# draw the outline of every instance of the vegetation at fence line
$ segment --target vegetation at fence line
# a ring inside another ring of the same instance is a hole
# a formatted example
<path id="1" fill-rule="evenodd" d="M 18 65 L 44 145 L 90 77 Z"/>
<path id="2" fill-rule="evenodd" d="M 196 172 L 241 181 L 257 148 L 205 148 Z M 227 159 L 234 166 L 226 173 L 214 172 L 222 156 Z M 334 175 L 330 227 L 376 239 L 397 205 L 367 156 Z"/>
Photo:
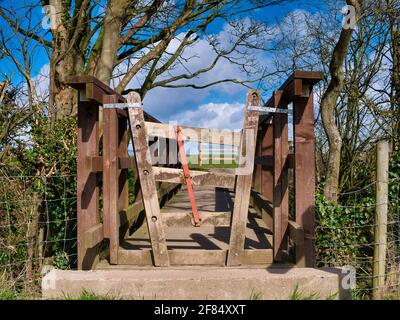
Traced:
<path id="1" fill-rule="evenodd" d="M 76 173 L 77 93 L 66 84 L 68 76 L 92 74 L 121 93 L 128 89 L 136 89 L 143 98 L 156 89 L 183 90 L 218 88 L 222 85 L 234 84 L 258 88 L 268 100 L 273 89 L 295 70 L 322 70 L 325 78 L 320 85 L 314 88 L 316 105 L 315 123 L 317 176 L 316 217 L 316 254 L 318 267 L 351 265 L 356 267 L 358 288 L 352 292 L 355 299 L 369 299 L 372 286 L 372 268 L 376 171 L 375 144 L 378 139 L 387 138 L 393 145 L 390 163 L 387 271 L 387 299 L 397 299 L 399 290 L 400 176 L 400 10 L 397 0 L 377 1 L 358 0 L 310 1 L 315 10 L 307 11 L 301 1 L 230 0 L 226 1 L 139 1 L 137 5 L 129 8 L 130 1 L 52 1 L 58 6 L 56 27 L 42 28 L 42 21 L 31 18 L 50 1 L 20 3 L 9 0 L 0 3 L 0 167 L 0 299 L 36 298 L 44 265 L 49 264 L 61 269 L 76 268 Z M 255 10 L 266 10 L 271 6 L 279 9 L 289 2 L 298 5 L 301 10 L 293 10 L 271 25 L 258 17 Z M 342 28 L 340 12 L 345 4 L 354 6 L 357 14 L 356 29 Z M 210 74 L 223 61 L 228 63 L 227 68 L 237 68 L 238 78 L 218 78 L 218 73 L 199 82 L 202 75 Z M 206 65 L 189 64 L 199 56 L 195 45 L 208 46 L 215 55 L 209 58 Z M 220 164 L 191 164 L 190 169 L 235 168 L 237 163 L 226 163 L 222 160 Z M 46 80 L 39 77 L 36 62 L 47 54 Z M 133 172 L 129 171 L 130 203 L 135 199 Z M 215 23 L 224 23 L 224 31 L 217 35 L 213 29 Z M 102 298 L 85 291 L 81 299 L 93 300 Z M 290 299 L 304 299 L 296 288 Z M 250 298 L 259 299 L 257 293 Z M 260 58 L 267 53 L 267 59 Z"/>

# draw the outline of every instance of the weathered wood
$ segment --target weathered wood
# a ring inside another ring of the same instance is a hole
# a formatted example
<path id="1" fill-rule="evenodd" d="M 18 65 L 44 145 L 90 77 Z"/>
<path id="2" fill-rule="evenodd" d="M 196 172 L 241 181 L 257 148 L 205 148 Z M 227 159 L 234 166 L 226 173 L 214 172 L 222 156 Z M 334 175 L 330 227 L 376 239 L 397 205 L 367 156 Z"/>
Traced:
<path id="1" fill-rule="evenodd" d="M 273 127 L 272 123 L 264 123 L 262 129 L 262 134 L 263 140 L 262 138 L 261 155 L 263 157 L 269 157 L 273 158 L 273 154 L 274 150 L 273 145 Z M 271 203 L 273 202 L 273 167 L 274 163 L 272 160 L 272 164 L 271 168 L 262 167 L 262 193 L 263 197 Z"/>
<path id="2" fill-rule="evenodd" d="M 229 146 L 239 146 L 240 142 L 241 132 L 222 130 L 216 129 L 200 128 L 185 126 L 180 126 L 182 129 L 182 137 L 184 140 L 188 140 L 196 142 L 209 143 L 221 144 Z M 157 123 L 151 122 L 146 122 L 146 127 L 148 131 L 149 136 L 161 137 L 169 139 L 176 140 L 176 134 L 177 126 L 168 124 Z M 223 143 L 220 142 L 222 138 Z"/>
<path id="3" fill-rule="evenodd" d="M 78 269 L 87 270 L 93 269 L 99 260 L 99 247 L 95 246 L 91 248 L 86 248 L 85 241 L 85 233 L 92 227 L 99 223 L 99 213 L 98 202 L 99 198 L 98 181 L 96 174 L 87 170 L 86 163 L 86 157 L 94 157 L 98 156 L 99 141 L 98 138 L 99 134 L 98 119 L 98 105 L 91 102 L 80 102 L 78 105 L 78 126 L 77 149 L 77 208 L 78 230 Z"/>
<path id="4" fill-rule="evenodd" d="M 260 264 L 265 265 L 272 264 L 273 262 L 273 250 L 271 249 L 245 249 L 241 254 L 241 264 L 244 265 L 249 265 Z"/>
<path id="5" fill-rule="evenodd" d="M 375 217 L 374 240 L 373 280 L 373 299 L 382 299 L 385 292 L 385 285 L 387 240 L 387 222 L 388 204 L 389 200 L 388 195 L 388 183 L 389 161 L 389 144 L 387 140 L 382 140 L 377 143 L 377 159 L 376 166 L 377 170 L 376 175 L 376 208 Z"/>
<path id="6" fill-rule="evenodd" d="M 241 255 L 244 250 L 245 235 L 248 213 L 252 180 L 254 166 L 255 148 L 259 116 L 257 111 L 252 111 L 248 110 L 250 105 L 260 106 L 261 98 L 258 90 L 251 90 L 247 96 L 242 139 L 240 147 L 239 158 L 239 166 L 235 192 L 235 199 L 232 220 L 229 251 L 227 261 L 228 266 L 241 265 Z"/>
<path id="7" fill-rule="evenodd" d="M 235 184 L 235 175 L 231 175 L 213 172 L 201 171 L 195 171 L 191 170 L 190 173 L 192 180 L 192 184 L 196 186 L 212 186 L 229 188 L 233 188 Z M 156 181 L 161 181 L 165 182 L 174 183 L 184 184 L 185 182 L 184 174 L 182 169 L 169 168 L 163 167 L 153 167 L 153 170 Z"/>
<path id="8" fill-rule="evenodd" d="M 101 242 L 104 238 L 103 228 L 103 224 L 100 223 L 88 229 L 85 233 L 85 246 L 87 249 L 92 248 L 100 244 Z"/>
<path id="9" fill-rule="evenodd" d="M 103 171 L 103 161 L 101 156 L 86 156 L 85 159 L 85 167 L 87 171 L 94 173 Z"/>
<path id="10" fill-rule="evenodd" d="M 134 158 L 132 157 L 119 157 L 119 169 L 136 169 L 136 163 Z"/>
<path id="11" fill-rule="evenodd" d="M 304 244 L 305 256 L 305 266 L 310 267 L 315 267 L 315 173 L 315 149 L 314 126 L 313 96 L 311 93 L 309 97 L 298 97 L 294 100 L 293 105 L 294 111 L 293 115 L 294 129 L 294 149 L 295 157 L 294 180 L 296 222 L 303 228 L 306 235 L 306 239 Z"/>
<path id="12" fill-rule="evenodd" d="M 157 195 L 157 191 L 155 181 L 147 140 L 147 135 L 143 112 L 142 108 L 129 108 L 128 110 L 132 139 L 134 146 L 135 155 L 139 178 L 142 191 L 142 195 L 150 237 L 152 245 L 155 266 L 167 266 L 170 264 L 165 239 L 165 235 L 162 224 L 162 220 L 160 214 L 160 208 Z M 130 97 L 128 98 L 128 102 L 140 102 L 141 98 L 133 97 L 132 99 L 138 99 L 139 101 L 129 101 Z"/>
<path id="13" fill-rule="evenodd" d="M 278 261 L 282 261 L 282 251 L 287 249 L 287 234 L 289 210 L 288 201 L 288 140 L 288 118 L 287 114 L 276 113 L 273 118 L 274 151 L 273 194 L 273 210 L 274 228 L 273 232 L 274 236 L 274 259 Z M 274 99 L 280 108 L 287 108 L 287 105 L 282 105 L 281 99 L 282 91 L 274 92 Z"/>
<path id="14" fill-rule="evenodd" d="M 188 265 L 205 265 L 224 266 L 225 264 L 227 254 L 227 250 L 213 250 L 191 249 L 181 249 L 179 250 L 168 250 L 168 254 L 170 259 L 170 264 L 173 265 L 183 266 Z M 120 264 L 144 266 L 144 265 L 153 265 L 152 256 L 152 250 L 129 250 L 119 249 L 119 258 Z"/>
<path id="15" fill-rule="evenodd" d="M 103 211 L 104 217 L 103 219 L 105 235 L 109 240 L 110 262 L 112 264 L 118 264 L 119 233 L 119 187 L 119 183 L 118 179 L 119 175 L 118 149 L 119 145 L 118 117 L 116 109 L 103 109 L 103 133 Z M 118 102 L 117 96 L 108 96 L 104 103 L 111 103 Z"/>
<path id="16" fill-rule="evenodd" d="M 254 208 L 261 217 L 264 222 L 268 228 L 273 229 L 273 211 L 272 202 L 264 197 L 263 195 L 255 191 L 251 191 L 252 204 Z"/>
<path id="17" fill-rule="evenodd" d="M 162 219 L 165 226 L 174 226 L 189 227 L 194 226 L 192 222 L 193 218 L 191 211 L 184 212 L 180 211 L 170 212 L 162 213 Z M 231 219 L 231 212 L 219 212 L 199 211 L 201 218 L 201 226 L 207 225 L 218 226 L 229 226 Z"/>
<path id="18" fill-rule="evenodd" d="M 293 221 L 289 220 L 289 238 L 294 242 L 295 246 L 295 253 L 294 251 L 295 259 L 295 263 L 297 267 L 306 267 L 305 253 L 304 244 L 305 238 L 305 234 L 303 229 L 300 225 Z"/>
<path id="19" fill-rule="evenodd" d="M 128 175 L 128 170 L 129 166 L 122 166 L 121 160 L 128 159 L 131 163 L 134 162 L 134 158 L 128 158 L 128 143 L 127 118 L 118 118 L 118 170 L 119 174 L 118 181 L 119 188 L 118 193 L 118 207 L 119 219 L 118 223 L 117 230 L 120 230 L 121 223 L 120 218 L 123 213 L 125 208 L 127 208 L 129 204 Z M 123 239 L 126 234 L 119 232 L 119 237 Z"/>
<path id="20" fill-rule="evenodd" d="M 293 221 L 289 220 L 288 222 L 289 230 L 289 236 L 296 245 L 304 245 L 305 235 L 303 228 L 297 223 Z"/>

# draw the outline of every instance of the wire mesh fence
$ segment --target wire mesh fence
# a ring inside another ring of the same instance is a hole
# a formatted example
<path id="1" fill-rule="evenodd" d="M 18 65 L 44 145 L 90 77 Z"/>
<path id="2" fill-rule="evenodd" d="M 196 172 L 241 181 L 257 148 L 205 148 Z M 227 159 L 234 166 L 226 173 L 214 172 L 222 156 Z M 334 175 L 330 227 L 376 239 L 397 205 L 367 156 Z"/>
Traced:
<path id="1" fill-rule="evenodd" d="M 20 293 L 33 297 L 39 294 L 39 282 L 45 266 L 50 265 L 63 269 L 72 268 L 76 265 L 77 256 L 76 247 L 77 242 L 76 231 L 77 226 L 76 211 L 76 176 L 0 176 L 0 286 L 5 296 Z"/>
<path id="2" fill-rule="evenodd" d="M 74 175 L 62 176 L 0 176 L 0 298 L 14 297 L 21 293 L 28 297 L 40 297 L 40 281 L 48 265 L 63 269 L 75 268 L 77 261 L 76 179 Z M 340 267 L 345 265 L 352 266 L 356 271 L 357 286 L 353 293 L 353 298 L 370 299 L 373 291 L 373 273 L 374 257 L 374 215 L 376 206 L 375 193 L 375 180 L 356 190 L 339 195 L 339 204 L 333 204 L 323 201 L 317 197 L 316 205 L 317 225 L 316 229 L 317 259 L 317 267 Z M 400 179 L 390 179 L 391 192 L 388 205 L 387 246 L 385 281 L 385 298 L 398 297 L 400 286 Z"/>

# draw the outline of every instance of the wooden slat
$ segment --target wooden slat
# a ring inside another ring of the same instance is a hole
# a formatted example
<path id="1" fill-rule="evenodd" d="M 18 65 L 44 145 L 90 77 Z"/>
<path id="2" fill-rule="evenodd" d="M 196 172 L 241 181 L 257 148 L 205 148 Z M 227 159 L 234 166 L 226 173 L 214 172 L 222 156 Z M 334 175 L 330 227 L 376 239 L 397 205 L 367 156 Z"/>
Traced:
<path id="1" fill-rule="evenodd" d="M 178 211 L 175 212 L 164 212 L 160 215 L 162 215 L 163 222 L 165 226 L 186 227 L 193 227 L 193 215 L 191 211 L 186 212 Z M 201 226 L 207 225 L 214 226 L 230 226 L 231 216 L 231 212 L 220 212 L 198 211 L 201 218 Z"/>
<path id="2" fill-rule="evenodd" d="M 283 259 L 282 250 L 287 249 L 287 234 L 289 209 L 288 202 L 288 169 L 287 165 L 288 149 L 288 118 L 286 114 L 275 114 L 273 118 L 274 138 L 274 172 L 273 177 L 274 181 L 273 204 L 274 211 L 273 215 L 274 223 L 274 228 L 273 232 L 274 236 L 274 256 L 275 260 L 280 261 Z M 287 105 L 281 105 L 280 108 L 287 108 Z M 283 93 L 279 91 L 275 95 L 280 95 Z M 279 97 L 276 97 L 276 101 L 280 101 Z"/>
<path id="3" fill-rule="evenodd" d="M 261 157 L 269 157 L 273 158 L 273 127 L 272 123 L 264 123 L 262 129 L 262 137 L 263 137 L 261 149 Z M 273 162 L 272 164 L 272 168 L 267 168 L 263 166 L 262 169 L 262 194 L 264 199 L 272 203 L 273 199 Z"/>
<path id="4" fill-rule="evenodd" d="M 155 266 L 167 266 L 170 264 L 165 239 L 165 235 L 162 224 L 162 220 L 160 214 L 160 208 L 157 195 L 157 191 L 155 181 L 147 140 L 147 135 L 144 118 L 143 111 L 141 108 L 129 108 L 128 110 L 132 139 L 134 147 L 136 162 L 145 210 L 148 228 L 151 241 Z M 133 103 L 141 102 L 139 97 L 130 94 L 128 97 L 128 102 Z"/>
<path id="5" fill-rule="evenodd" d="M 119 157 L 119 169 L 135 169 L 136 165 L 135 159 L 132 157 Z"/>
<path id="6" fill-rule="evenodd" d="M 254 208 L 258 213 L 259 214 L 266 225 L 271 231 L 273 228 L 273 213 L 272 202 L 259 193 L 254 191 L 251 192 L 252 204 Z"/>
<path id="7" fill-rule="evenodd" d="M 274 160 L 273 156 L 259 156 L 261 157 L 256 157 L 255 162 L 255 164 L 262 165 L 262 167 L 263 167 L 268 170 L 273 170 Z M 294 155 L 295 154 L 291 153 L 287 155 L 288 166 L 287 164 L 288 169 L 294 169 Z"/>
<path id="8" fill-rule="evenodd" d="M 229 188 L 233 188 L 235 184 L 235 175 L 231 175 L 213 172 L 201 171 L 195 171 L 191 170 L 190 174 L 192 178 L 192 184 L 196 186 L 212 186 Z M 153 170 L 156 181 L 160 181 L 173 183 L 185 184 L 184 174 L 182 169 L 169 168 L 161 167 L 153 167 Z"/>
<path id="9" fill-rule="evenodd" d="M 296 245 L 302 245 L 304 244 L 305 236 L 303 228 L 297 223 L 293 221 L 289 220 L 288 222 L 289 230 L 289 236 Z"/>
<path id="10" fill-rule="evenodd" d="M 186 250 L 182 249 L 183 250 L 168 250 L 168 254 L 170 259 L 170 264 L 173 265 L 183 266 L 194 265 L 205 265 L 224 266 L 226 260 L 227 250 L 213 250 L 191 249 Z M 145 265 L 152 265 L 152 250 L 129 250 L 119 249 L 119 258 L 120 264 L 144 266 Z"/>
<path id="11" fill-rule="evenodd" d="M 241 133 L 240 132 L 221 130 L 217 129 L 199 128 L 184 126 L 180 126 L 182 129 L 182 137 L 184 140 L 188 140 L 197 142 L 219 144 L 231 146 L 239 146 L 240 142 Z M 148 136 L 156 136 L 174 140 L 176 140 L 176 133 L 177 127 L 173 125 L 157 123 L 150 122 L 146 122 L 146 127 L 148 131 Z"/>
<path id="12" fill-rule="evenodd" d="M 99 223 L 99 210 L 98 205 L 99 195 L 97 175 L 87 170 L 86 163 L 86 157 L 97 157 L 99 145 L 98 138 L 99 134 L 98 117 L 98 105 L 92 102 L 80 102 L 78 105 L 78 126 L 77 149 L 77 203 L 78 235 L 78 269 L 88 270 L 92 269 L 99 262 L 99 247 L 95 246 L 89 249 L 85 247 L 85 233 L 92 227 Z"/>
<path id="13" fill-rule="evenodd" d="M 315 149 L 314 126 L 313 97 L 312 92 L 308 98 L 296 98 L 294 101 L 294 112 L 293 116 L 294 128 L 295 169 L 295 203 L 296 221 L 304 230 L 308 236 L 304 244 L 304 249 L 306 254 L 305 259 L 305 265 L 308 267 L 314 267 L 315 263 L 315 242 L 314 238 L 315 230 Z"/>
<path id="14" fill-rule="evenodd" d="M 227 263 L 228 266 L 239 265 L 241 264 L 240 258 L 244 248 L 246 226 L 248 214 L 251 188 L 254 164 L 255 149 L 258 126 L 258 121 L 259 117 L 258 112 L 248 110 L 249 106 L 254 105 L 260 105 L 261 98 L 259 92 L 255 90 L 251 90 L 247 95 L 245 116 L 244 117 L 243 135 L 240 148 L 239 159 L 239 166 L 247 166 L 245 167 L 239 167 L 235 191 L 235 198 L 232 221 L 229 250 L 228 254 Z"/>
<path id="15" fill-rule="evenodd" d="M 118 181 L 118 185 L 119 190 L 118 195 L 118 208 L 119 218 L 117 228 L 119 230 L 119 236 L 122 240 L 125 236 L 125 232 L 120 232 L 121 231 L 120 227 L 121 223 L 120 218 L 124 211 L 124 209 L 128 207 L 129 203 L 129 194 L 128 173 L 128 169 L 130 166 L 121 166 L 121 160 L 128 159 L 131 163 L 134 162 L 134 158 L 128 158 L 128 140 L 127 119 L 119 117 L 118 120 L 118 140 L 119 138 L 118 147 L 118 169 L 119 174 Z"/>
<path id="16" fill-rule="evenodd" d="M 85 159 L 85 165 L 87 171 L 95 173 L 96 172 L 102 172 L 103 170 L 103 161 L 101 156 L 86 156 Z"/>
<path id="17" fill-rule="evenodd" d="M 289 221 L 289 236 L 295 244 L 295 249 L 294 253 L 295 257 L 295 262 L 297 267 L 306 267 L 305 246 L 304 248 L 305 234 L 303 229 L 300 225 L 293 221 Z"/>
<path id="18" fill-rule="evenodd" d="M 104 238 L 103 229 L 103 224 L 100 223 L 88 229 L 85 233 L 85 246 L 87 249 L 92 248 L 100 244 L 101 242 Z"/>
<path id="19" fill-rule="evenodd" d="M 112 264 L 118 264 L 119 233 L 119 204 L 118 200 L 119 192 L 119 176 L 118 149 L 119 143 L 118 120 L 116 109 L 103 109 L 103 133 L 103 207 L 104 219 L 103 219 L 105 235 L 109 240 L 110 262 Z M 107 96 L 106 103 L 113 103 L 118 101 L 116 96 Z"/>
<path id="20" fill-rule="evenodd" d="M 272 264 L 273 262 L 273 250 L 271 249 L 247 249 L 242 252 L 241 260 L 241 264 L 244 265 L 249 265 L 260 264 L 265 265 Z"/>
<path id="21" fill-rule="evenodd" d="M 182 266 L 198 265 L 221 266 L 225 265 L 227 254 L 227 250 L 214 250 L 192 249 L 180 249 L 178 250 L 168 250 L 171 265 Z M 143 266 L 148 266 L 152 265 L 152 254 L 151 250 L 131 250 L 119 249 L 119 258 L 120 264 Z M 253 249 L 251 250 L 243 250 L 240 257 L 240 264 L 245 265 L 255 265 L 259 264 L 266 265 L 273 263 L 273 256 L 272 249 Z"/>

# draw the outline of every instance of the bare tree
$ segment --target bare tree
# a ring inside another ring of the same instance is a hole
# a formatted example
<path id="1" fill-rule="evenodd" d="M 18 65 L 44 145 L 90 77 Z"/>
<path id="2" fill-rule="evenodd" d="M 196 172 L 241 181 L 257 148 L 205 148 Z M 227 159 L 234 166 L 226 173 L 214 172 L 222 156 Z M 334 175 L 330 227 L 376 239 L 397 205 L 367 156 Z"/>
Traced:
<path id="1" fill-rule="evenodd" d="M 255 74 L 253 61 L 247 60 L 237 63 L 254 76 L 248 79 L 219 79 L 203 85 L 197 85 L 189 81 L 214 68 L 220 59 L 227 59 L 235 64 L 238 55 L 245 57 L 250 55 L 243 48 L 257 49 L 257 44 L 254 40 L 254 35 L 262 31 L 262 25 L 254 22 L 247 24 L 239 21 L 242 15 L 251 14 L 252 10 L 285 2 L 285 0 L 252 0 L 245 4 L 237 0 L 179 0 L 175 1 L 163 0 L 142 1 L 130 0 L 110 0 L 105 2 L 90 0 L 69 1 L 55 0 L 42 0 L 40 4 L 50 12 L 51 27 L 50 34 L 35 26 L 29 29 L 24 28 L 12 14 L 12 10 L 8 6 L 0 5 L 0 15 L 11 27 L 15 28 L 23 35 L 34 39 L 51 50 L 50 65 L 50 107 L 55 106 L 51 113 L 53 117 L 71 114 L 75 112 L 71 89 L 64 83 L 68 76 L 85 74 L 94 75 L 105 83 L 109 84 L 118 66 L 129 66 L 119 80 L 116 91 L 123 92 L 132 79 L 140 72 L 146 71 L 147 75 L 141 86 L 140 90 L 143 95 L 153 88 L 158 86 L 173 87 L 189 85 L 194 88 L 202 88 L 223 82 L 248 83 L 260 80 Z M 178 63 L 185 65 L 183 54 L 186 48 L 200 39 L 208 39 L 216 54 L 216 58 L 211 60 L 209 66 L 189 71 L 169 77 L 169 71 Z M 209 24 L 218 19 L 234 24 L 236 29 L 241 31 L 230 48 L 221 48 L 213 37 L 207 37 Z M 166 52 L 171 43 L 179 35 L 183 35 L 178 46 L 171 52 Z"/>

